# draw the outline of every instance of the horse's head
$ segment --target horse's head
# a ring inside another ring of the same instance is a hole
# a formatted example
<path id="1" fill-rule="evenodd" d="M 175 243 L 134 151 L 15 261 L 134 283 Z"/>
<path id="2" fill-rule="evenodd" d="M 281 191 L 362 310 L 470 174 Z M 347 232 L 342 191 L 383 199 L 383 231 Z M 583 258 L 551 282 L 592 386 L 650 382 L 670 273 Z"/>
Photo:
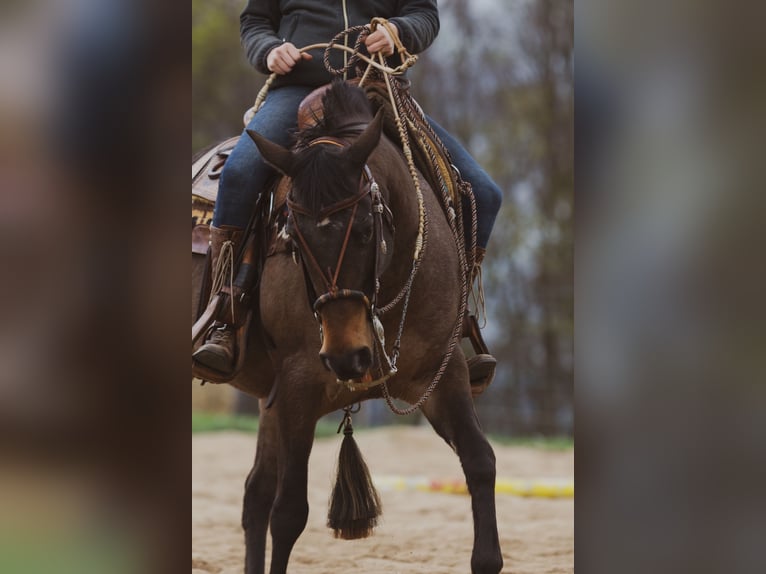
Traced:
<path id="1" fill-rule="evenodd" d="M 344 122 L 343 138 L 322 134 L 301 141 L 296 149 L 288 150 L 254 133 L 249 132 L 265 159 L 292 180 L 288 201 L 289 213 L 286 231 L 299 247 L 316 318 L 321 322 L 322 342 L 320 357 L 324 365 L 343 381 L 370 380 L 375 352 L 374 313 L 380 276 L 390 261 L 393 248 L 393 224 L 384 196 L 367 163 L 381 136 L 382 113 L 373 118 L 366 106 L 366 117 Z M 333 117 L 325 100 L 325 122 Z"/>

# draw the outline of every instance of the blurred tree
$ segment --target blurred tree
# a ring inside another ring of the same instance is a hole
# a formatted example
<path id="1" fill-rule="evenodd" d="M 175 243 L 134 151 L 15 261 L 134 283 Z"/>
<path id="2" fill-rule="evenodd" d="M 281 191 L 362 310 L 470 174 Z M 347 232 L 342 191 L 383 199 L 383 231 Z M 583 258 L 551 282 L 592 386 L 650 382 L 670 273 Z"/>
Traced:
<path id="1" fill-rule="evenodd" d="M 265 78 L 251 67 L 244 56 L 239 39 L 239 15 L 244 6 L 244 0 L 192 0 L 192 153 L 216 142 L 240 133 L 243 128 L 242 118 L 244 113 L 252 104 Z"/>
<path id="2" fill-rule="evenodd" d="M 476 401 L 485 427 L 490 431 L 519 434 L 568 434 L 572 433 L 573 369 L 573 116 L 572 85 L 573 7 L 570 0 L 505 1 L 496 3 L 449 0 L 441 3 L 442 31 L 434 46 L 422 57 L 413 72 L 413 91 L 425 110 L 461 139 L 505 191 L 504 203 L 490 242 L 485 277 L 489 317 L 487 336 L 500 363 L 497 380 L 489 391 L 493 401 Z"/>
<path id="3" fill-rule="evenodd" d="M 573 4 L 568 2 L 544 0 L 535 4 L 532 15 L 537 23 L 538 36 L 537 49 L 530 54 L 537 68 L 542 84 L 543 109 L 546 113 L 541 124 L 544 146 L 541 162 L 540 210 L 544 223 L 540 257 L 541 262 L 534 289 L 542 311 L 540 333 L 543 351 L 542 376 L 535 389 L 541 409 L 540 431 L 547 435 L 559 432 L 562 426 L 558 420 L 563 408 L 572 409 L 573 399 L 573 193 L 574 185 L 573 102 Z"/>

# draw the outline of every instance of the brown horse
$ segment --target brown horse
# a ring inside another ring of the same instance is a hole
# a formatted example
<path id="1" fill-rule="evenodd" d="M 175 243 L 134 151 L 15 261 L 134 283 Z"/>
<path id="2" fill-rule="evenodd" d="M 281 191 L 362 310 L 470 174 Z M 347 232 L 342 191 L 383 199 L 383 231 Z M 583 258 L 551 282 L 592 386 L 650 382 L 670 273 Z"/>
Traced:
<path id="1" fill-rule="evenodd" d="M 266 260 L 261 278 L 258 308 L 244 369 L 231 384 L 261 398 L 261 414 L 255 462 L 246 482 L 242 519 L 246 537 L 246 574 L 264 573 L 266 542 L 269 526 L 272 538 L 271 574 L 285 572 L 291 550 L 308 521 L 307 474 L 316 423 L 321 416 L 360 402 L 384 397 L 384 387 L 391 397 L 415 405 L 430 387 L 430 394 L 420 408 L 435 430 L 460 457 L 472 500 L 474 535 L 471 569 L 476 573 L 498 574 L 503 563 L 498 539 L 495 504 L 495 456 L 481 429 L 474 407 L 466 361 L 459 344 L 444 365 L 443 360 L 456 327 L 461 301 L 461 275 L 457 247 L 440 202 L 421 176 L 420 181 L 427 228 L 427 244 L 420 258 L 413 256 L 422 221 L 415 187 L 401 150 L 382 133 L 381 113 L 374 118 L 364 91 L 338 82 L 323 96 L 323 117 L 316 126 L 298 134 L 298 146 L 290 151 L 251 133 L 265 159 L 286 176 L 281 185 L 289 185 L 289 215 L 278 246 Z M 389 351 L 393 339 L 402 353 Z M 435 388 L 431 383 L 439 370 L 442 374 Z M 412 273 L 414 259 L 418 259 L 417 274 Z M 382 331 L 390 336 L 387 344 L 382 341 Z"/>

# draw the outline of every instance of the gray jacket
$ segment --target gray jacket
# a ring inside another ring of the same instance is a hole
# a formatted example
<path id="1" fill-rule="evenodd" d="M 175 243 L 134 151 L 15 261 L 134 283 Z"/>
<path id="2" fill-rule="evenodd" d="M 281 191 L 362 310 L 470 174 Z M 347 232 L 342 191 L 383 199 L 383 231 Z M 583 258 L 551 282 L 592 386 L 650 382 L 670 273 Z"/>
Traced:
<path id="1" fill-rule="evenodd" d="M 299 48 L 312 44 L 328 42 L 341 31 L 351 26 L 368 24 L 374 16 L 386 18 L 397 26 L 401 41 L 410 53 L 416 54 L 425 50 L 435 39 L 439 30 L 437 0 L 250 0 L 240 17 L 241 27 L 241 40 L 249 61 L 260 72 L 270 74 L 266 62 L 268 53 L 284 41 L 290 42 Z M 299 62 L 289 74 L 277 77 L 273 86 L 290 85 L 320 86 L 333 78 L 323 65 L 323 50 L 312 50 L 313 60 Z M 334 49 L 330 61 L 336 69 L 343 66 L 343 53 Z M 389 57 L 389 63 L 394 66 L 399 65 L 398 56 Z M 348 41 L 349 46 L 353 47 L 357 35 L 351 35 Z"/>

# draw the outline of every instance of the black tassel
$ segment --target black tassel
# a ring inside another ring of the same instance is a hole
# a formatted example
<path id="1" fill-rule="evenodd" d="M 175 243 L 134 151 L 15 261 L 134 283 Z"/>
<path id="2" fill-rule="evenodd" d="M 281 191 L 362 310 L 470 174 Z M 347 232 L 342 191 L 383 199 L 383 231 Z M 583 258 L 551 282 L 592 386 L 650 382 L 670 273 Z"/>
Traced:
<path id="1" fill-rule="evenodd" d="M 372 481 L 369 470 L 353 437 L 353 430 L 350 413 L 351 409 L 347 408 L 338 431 L 343 430 L 344 436 L 339 455 L 337 478 L 332 494 L 329 507 L 327 526 L 333 529 L 335 537 L 348 540 L 365 538 L 371 535 L 381 513 L 381 502 Z"/>

